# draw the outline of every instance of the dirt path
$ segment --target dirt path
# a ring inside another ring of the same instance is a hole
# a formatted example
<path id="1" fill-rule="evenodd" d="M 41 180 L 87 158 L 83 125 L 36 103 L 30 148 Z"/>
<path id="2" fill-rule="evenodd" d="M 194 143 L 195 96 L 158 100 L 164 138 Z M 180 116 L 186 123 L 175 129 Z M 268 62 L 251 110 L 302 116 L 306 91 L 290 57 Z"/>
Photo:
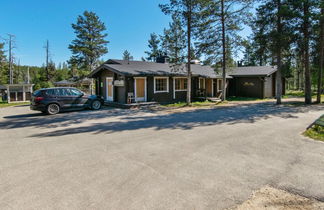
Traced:
<path id="1" fill-rule="evenodd" d="M 230 210 L 247 210 L 245 209 L 254 210 L 313 210 L 317 209 L 321 210 L 324 209 L 324 203 L 316 200 L 307 198 L 297 195 L 281 190 L 267 186 L 253 193 L 252 197 L 239 206 L 229 209 Z"/>

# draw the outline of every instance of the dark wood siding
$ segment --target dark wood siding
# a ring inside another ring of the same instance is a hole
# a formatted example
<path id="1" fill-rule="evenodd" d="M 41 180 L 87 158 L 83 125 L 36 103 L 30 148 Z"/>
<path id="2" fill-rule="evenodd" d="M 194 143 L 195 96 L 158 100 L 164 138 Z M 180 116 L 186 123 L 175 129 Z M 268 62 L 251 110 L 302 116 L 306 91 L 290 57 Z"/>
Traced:
<path id="1" fill-rule="evenodd" d="M 244 97 L 250 97 L 259 98 L 263 98 L 263 84 L 262 80 L 258 77 L 236 77 L 238 78 L 234 78 L 235 86 L 235 96 Z"/>

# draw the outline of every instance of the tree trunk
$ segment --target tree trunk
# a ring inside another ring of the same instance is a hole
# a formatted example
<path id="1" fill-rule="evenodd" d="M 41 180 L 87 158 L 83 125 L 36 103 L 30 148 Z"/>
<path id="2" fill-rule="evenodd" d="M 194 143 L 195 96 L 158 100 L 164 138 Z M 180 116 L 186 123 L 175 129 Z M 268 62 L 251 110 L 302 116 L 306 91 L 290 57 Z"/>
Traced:
<path id="1" fill-rule="evenodd" d="M 283 102 L 281 101 L 282 95 L 282 76 L 281 72 L 282 66 L 282 58 L 281 39 L 282 30 L 281 13 L 280 15 L 281 7 L 281 0 L 277 0 L 278 14 L 277 13 L 278 18 L 277 23 L 277 32 L 279 37 L 277 41 L 277 63 L 276 82 L 276 97 L 277 101 L 276 102 L 277 104 L 281 104 Z"/>
<path id="2" fill-rule="evenodd" d="M 309 4 L 308 0 L 307 0 L 303 3 L 304 15 L 303 27 L 304 41 L 304 48 L 305 52 L 304 56 L 305 74 L 305 103 L 307 104 L 311 104 L 312 100 L 311 85 L 311 78 L 309 62 L 309 18 Z"/>
<path id="3" fill-rule="evenodd" d="M 222 66 L 222 76 L 223 80 L 222 85 L 222 101 L 225 101 L 226 99 L 226 39 L 225 22 L 225 17 L 224 4 L 224 0 L 221 0 L 221 14 L 222 32 L 222 48 L 223 53 Z"/>
<path id="4" fill-rule="evenodd" d="M 321 7 L 321 12 L 320 29 L 320 57 L 319 61 L 320 63 L 319 68 L 318 79 L 317 102 L 317 103 L 321 103 L 322 84 L 323 73 L 324 63 L 324 7 L 323 9 L 324 3 L 322 3 Z"/>
<path id="5" fill-rule="evenodd" d="M 187 45 L 188 50 L 187 61 L 187 95 L 186 99 L 187 105 L 190 105 L 191 103 L 191 14 L 192 16 L 191 11 L 191 0 L 190 0 L 189 4 L 186 6 L 188 6 L 187 21 L 187 41 L 188 47 Z"/>

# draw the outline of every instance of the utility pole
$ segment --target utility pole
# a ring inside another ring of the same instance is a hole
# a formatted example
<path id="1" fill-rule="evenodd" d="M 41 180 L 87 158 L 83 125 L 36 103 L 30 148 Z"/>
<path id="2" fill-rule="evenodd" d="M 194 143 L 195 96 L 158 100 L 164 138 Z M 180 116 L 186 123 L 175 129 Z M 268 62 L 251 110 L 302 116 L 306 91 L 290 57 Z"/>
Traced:
<path id="1" fill-rule="evenodd" d="M 47 39 L 46 43 L 45 48 L 44 46 L 46 53 L 46 68 L 45 66 L 46 70 L 46 78 L 48 82 L 49 80 L 49 42 Z"/>
<path id="2" fill-rule="evenodd" d="M 9 84 L 13 84 L 13 62 L 12 49 L 14 48 L 13 45 L 14 40 L 12 40 L 16 37 L 15 36 L 11 34 L 7 34 L 9 37 L 9 41 L 8 39 L 9 45 Z"/>
<path id="3" fill-rule="evenodd" d="M 27 68 L 27 84 L 30 84 L 30 76 L 29 65 Z"/>

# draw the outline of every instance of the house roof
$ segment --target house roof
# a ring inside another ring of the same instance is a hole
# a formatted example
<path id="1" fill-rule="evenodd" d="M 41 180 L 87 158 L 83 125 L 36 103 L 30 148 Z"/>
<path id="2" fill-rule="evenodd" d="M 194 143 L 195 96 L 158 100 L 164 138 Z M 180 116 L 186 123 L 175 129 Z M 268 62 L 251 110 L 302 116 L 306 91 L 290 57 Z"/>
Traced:
<path id="1" fill-rule="evenodd" d="M 134 76 L 147 75 L 168 76 L 172 75 L 177 76 L 186 76 L 186 70 L 185 65 L 175 66 L 169 63 L 158 63 L 142 61 L 132 61 L 112 59 L 106 62 L 102 65 L 93 71 L 89 76 L 91 77 L 95 75 L 95 74 L 103 69 L 107 69 L 113 72 L 124 75 Z M 199 76 L 213 78 L 220 78 L 223 76 L 215 72 L 213 68 L 209 66 L 204 66 L 197 64 L 191 64 L 192 76 Z"/>
<path id="2" fill-rule="evenodd" d="M 61 80 L 63 81 L 54 82 L 55 85 L 71 85 L 76 83 L 68 80 Z"/>
<path id="3" fill-rule="evenodd" d="M 248 67 L 238 67 L 231 69 L 228 70 L 228 75 L 235 77 L 236 76 L 269 76 L 277 71 L 277 67 L 275 66 L 250 66 Z"/>
<path id="4" fill-rule="evenodd" d="M 93 77 L 97 73 L 104 69 L 106 69 L 121 75 L 132 76 L 154 75 L 157 76 L 186 76 L 186 70 L 185 65 L 175 66 L 169 63 L 160 63 L 141 61 L 131 61 L 114 59 L 110 59 L 96 69 L 90 73 L 89 77 Z M 238 67 L 232 68 L 227 70 L 227 78 L 237 77 L 242 76 L 268 76 L 272 74 L 278 70 L 275 66 L 252 66 L 250 67 Z M 210 78 L 222 78 L 221 72 L 217 72 L 210 66 L 205 66 L 198 64 L 191 64 L 192 75 Z"/>

